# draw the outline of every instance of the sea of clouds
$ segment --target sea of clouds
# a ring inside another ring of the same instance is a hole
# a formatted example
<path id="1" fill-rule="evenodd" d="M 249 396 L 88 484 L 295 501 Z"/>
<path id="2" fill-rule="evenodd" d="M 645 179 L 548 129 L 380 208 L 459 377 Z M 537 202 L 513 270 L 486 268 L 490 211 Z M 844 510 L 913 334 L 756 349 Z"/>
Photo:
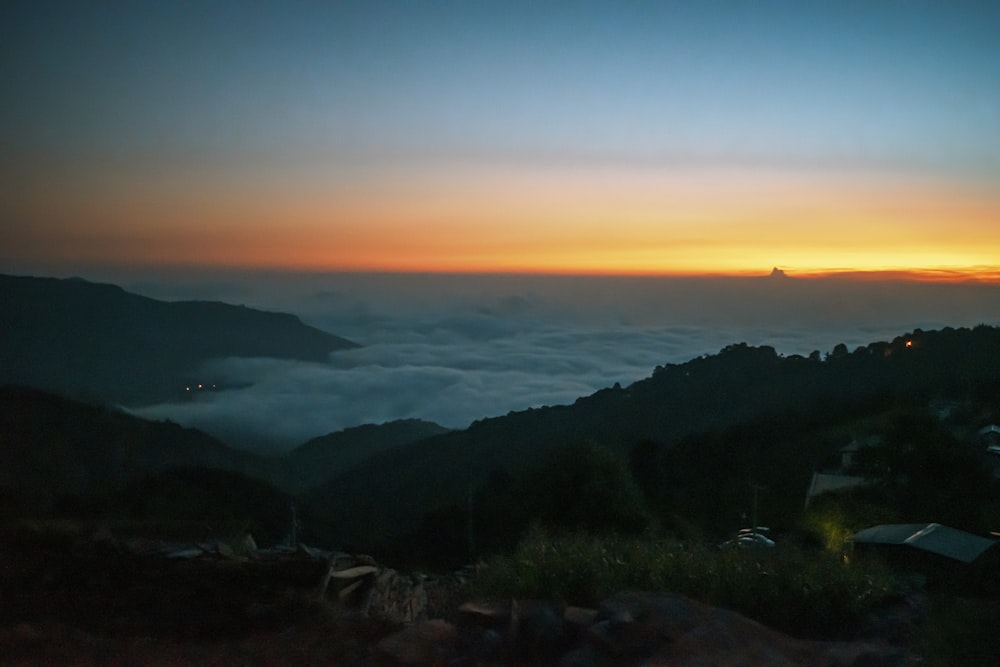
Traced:
<path id="1" fill-rule="evenodd" d="M 353 274 L 217 273 L 213 274 L 115 277 L 127 289 L 161 299 L 209 299 L 295 313 L 306 323 L 361 344 L 359 348 L 334 352 L 326 363 L 237 358 L 212 360 L 202 371 L 207 382 L 239 387 L 200 395 L 195 400 L 151 405 L 135 410 L 140 416 L 173 421 L 207 431 L 236 446 L 272 453 L 289 449 L 313 437 L 353 426 L 405 418 L 427 419 L 451 428 L 464 428 L 475 420 L 526 408 L 567 403 L 619 382 L 623 386 L 649 376 L 656 366 L 683 362 L 738 342 L 772 346 L 781 354 L 827 353 L 841 341 L 852 348 L 915 330 L 1000 323 L 999 286 L 773 278 L 660 278 Z"/>

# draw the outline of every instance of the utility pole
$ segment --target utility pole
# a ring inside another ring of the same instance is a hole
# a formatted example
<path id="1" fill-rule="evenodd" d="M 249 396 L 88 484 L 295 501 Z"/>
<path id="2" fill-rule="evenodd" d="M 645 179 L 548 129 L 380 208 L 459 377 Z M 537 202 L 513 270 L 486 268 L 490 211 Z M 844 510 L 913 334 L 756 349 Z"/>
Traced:
<path id="1" fill-rule="evenodd" d="M 474 487 L 470 472 L 468 484 L 467 497 L 467 531 L 466 535 L 470 563 L 475 558 L 476 552 L 475 534 L 474 513 Z"/>
<path id="2" fill-rule="evenodd" d="M 753 498 L 752 521 L 751 529 L 754 534 L 757 534 L 758 524 L 758 501 L 759 491 L 765 489 L 766 487 L 760 484 L 754 483 L 750 483 L 754 493 Z"/>

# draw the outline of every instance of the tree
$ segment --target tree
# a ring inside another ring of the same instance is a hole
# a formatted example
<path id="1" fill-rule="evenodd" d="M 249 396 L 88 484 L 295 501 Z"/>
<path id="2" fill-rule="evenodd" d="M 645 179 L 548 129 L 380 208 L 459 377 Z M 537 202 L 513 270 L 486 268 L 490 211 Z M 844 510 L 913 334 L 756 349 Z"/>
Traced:
<path id="1" fill-rule="evenodd" d="M 848 356 L 849 351 L 845 343 L 839 343 L 833 348 L 832 352 L 827 355 L 827 359 L 839 359 Z"/>
<path id="2" fill-rule="evenodd" d="M 524 494 L 528 502 L 529 522 L 536 522 L 552 527 L 631 533 L 640 532 L 647 527 L 650 517 L 639 488 L 630 474 L 627 464 L 613 452 L 592 443 L 581 443 L 556 448 L 549 453 L 542 462 L 525 480 Z"/>

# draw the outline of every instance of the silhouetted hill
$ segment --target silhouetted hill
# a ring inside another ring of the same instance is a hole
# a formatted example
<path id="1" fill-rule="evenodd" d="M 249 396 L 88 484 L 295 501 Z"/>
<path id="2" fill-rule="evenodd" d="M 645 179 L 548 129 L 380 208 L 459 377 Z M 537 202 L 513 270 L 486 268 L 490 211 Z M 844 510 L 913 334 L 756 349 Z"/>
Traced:
<path id="1" fill-rule="evenodd" d="M 337 540 L 364 545 L 377 544 L 382 537 L 416 530 L 429 513 L 466 506 L 470 489 L 482 489 L 490 478 L 524 474 L 546 451 L 558 446 L 590 441 L 626 454 L 644 439 L 669 448 L 697 434 L 710 434 L 713 443 L 701 456 L 689 446 L 679 461 L 704 473 L 736 463 L 747 473 L 769 474 L 762 464 L 786 456 L 788 464 L 774 470 L 796 469 L 789 490 L 800 504 L 808 475 L 825 453 L 795 449 L 806 430 L 869 414 L 900 398 L 929 398 L 996 385 L 1000 374 L 1000 330 L 980 325 L 972 330 L 917 331 L 889 342 L 873 343 L 850 352 L 841 345 L 824 357 L 779 356 L 773 348 L 730 345 L 718 354 L 657 368 L 652 376 L 624 388 L 603 389 L 570 405 L 522 411 L 476 422 L 464 431 L 448 433 L 375 455 L 350 472 L 334 478 L 308 495 L 316 510 L 336 531 Z M 721 433 L 729 438 L 728 445 L 715 445 Z M 778 486 L 789 484 L 789 480 L 775 480 Z M 760 452 L 775 452 L 764 460 Z M 460 512 L 449 521 L 462 521 Z"/>
<path id="2" fill-rule="evenodd" d="M 310 489 L 333 477 L 347 472 L 360 464 L 366 459 L 383 451 L 449 432 L 446 428 L 432 422 L 415 419 L 404 419 L 379 425 L 367 424 L 314 438 L 288 453 L 282 460 L 289 488 L 300 490 Z"/>
<path id="3" fill-rule="evenodd" d="M 291 524 L 290 508 L 291 496 L 258 478 L 233 471 L 193 466 L 183 466 L 161 471 L 136 479 L 117 492 L 93 499 L 91 511 L 126 520 L 164 525 L 173 523 L 198 525 L 219 528 L 239 523 L 264 546 L 281 542 L 288 534 Z"/>
<path id="4" fill-rule="evenodd" d="M 53 511 L 60 500 L 73 496 L 112 492 L 145 475 L 181 466 L 196 466 L 237 471 L 255 471 L 261 467 L 261 459 L 242 451 L 233 449 L 204 433 L 168 422 L 154 422 L 135 417 L 116 409 L 71 400 L 33 389 L 7 386 L 0 389 L 0 502 L 9 513 L 43 517 Z"/>
<path id="5" fill-rule="evenodd" d="M 212 511 L 198 502 L 177 498 L 158 511 L 154 506 L 165 504 L 151 497 L 139 502 L 144 486 L 162 500 L 171 495 L 170 489 L 188 488 L 186 498 L 211 498 L 241 493 L 249 498 L 256 483 L 265 491 L 244 506 L 265 507 L 287 520 L 288 501 L 272 502 L 278 492 L 274 486 L 289 494 L 309 489 L 360 464 L 367 456 L 448 431 L 443 426 L 419 420 L 402 420 L 380 425 L 365 425 L 313 439 L 283 457 L 263 457 L 232 448 L 205 433 L 169 422 L 149 421 L 114 408 L 70 399 L 32 388 L 0 386 L 0 505 L 9 511 L 29 515 L 45 515 L 68 508 L 64 501 L 75 503 L 81 512 L 89 502 L 92 509 L 108 510 L 108 503 L 118 498 L 117 518 L 140 518 L 183 508 L 174 518 L 183 519 L 185 513 Z"/>
<path id="6" fill-rule="evenodd" d="M 264 356 L 322 362 L 334 350 L 356 347 L 354 343 L 303 324 L 296 316 L 213 302 L 163 302 L 126 292 L 117 286 L 77 280 L 0 275 L 0 382 L 27 385 L 92 400 L 134 405 L 179 398 L 187 386 L 200 382 L 199 367 L 211 358 Z"/>

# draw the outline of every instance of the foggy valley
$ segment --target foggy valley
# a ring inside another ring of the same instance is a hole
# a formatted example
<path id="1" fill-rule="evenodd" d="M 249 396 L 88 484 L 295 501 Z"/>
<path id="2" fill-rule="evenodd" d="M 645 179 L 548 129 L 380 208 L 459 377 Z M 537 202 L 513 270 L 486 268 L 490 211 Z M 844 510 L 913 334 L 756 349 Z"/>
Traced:
<path id="1" fill-rule="evenodd" d="M 293 313 L 325 331 L 361 344 L 360 348 L 332 353 L 329 363 L 241 359 L 217 360 L 204 369 L 206 381 L 231 383 L 244 388 L 198 396 L 198 400 L 141 407 L 135 413 L 201 428 L 236 446 L 259 450 L 288 448 L 314 436 L 352 426 L 404 418 L 423 418 L 450 428 L 464 428 L 477 419 L 540 406 L 564 404 L 618 382 L 624 386 L 650 375 L 656 366 L 681 363 L 738 342 L 773 346 L 781 355 L 827 353 L 842 342 L 850 349 L 918 329 L 994 324 L 1000 309 L 1000 290 L 996 285 L 769 277 L 765 270 L 759 278 L 690 278 L 559 276 L 475 276 L 269 273 L 198 276 L 165 275 L 153 281 L 122 275 L 120 284 L 157 298 L 204 298 Z"/>

